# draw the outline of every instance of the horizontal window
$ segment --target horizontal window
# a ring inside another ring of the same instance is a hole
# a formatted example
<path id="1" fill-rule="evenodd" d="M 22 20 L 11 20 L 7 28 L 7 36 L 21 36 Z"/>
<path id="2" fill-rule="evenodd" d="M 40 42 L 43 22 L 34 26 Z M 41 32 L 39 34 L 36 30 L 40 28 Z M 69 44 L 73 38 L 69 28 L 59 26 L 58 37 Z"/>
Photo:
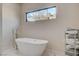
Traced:
<path id="1" fill-rule="evenodd" d="M 26 13 L 26 21 L 34 21 L 45 20 L 49 20 L 57 18 L 56 17 L 56 6 L 55 6 L 53 7 L 52 7 L 41 9 L 36 10 L 29 12 Z"/>

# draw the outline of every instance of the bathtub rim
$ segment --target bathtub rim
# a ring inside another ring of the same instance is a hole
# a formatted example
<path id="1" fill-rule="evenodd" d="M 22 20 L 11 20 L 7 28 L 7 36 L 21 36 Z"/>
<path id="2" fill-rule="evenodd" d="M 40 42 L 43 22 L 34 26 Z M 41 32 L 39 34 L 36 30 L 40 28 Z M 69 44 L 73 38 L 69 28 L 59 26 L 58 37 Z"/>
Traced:
<path id="1" fill-rule="evenodd" d="M 21 42 L 32 44 L 47 44 L 49 42 L 47 40 L 39 39 L 27 38 L 17 38 L 15 39 L 16 43 L 18 42 L 22 43 Z M 42 41 L 40 42 L 35 42 L 37 41 Z M 30 40 L 34 40 L 35 41 L 30 41 Z M 29 41 L 28 42 L 28 40 L 29 40 Z"/>

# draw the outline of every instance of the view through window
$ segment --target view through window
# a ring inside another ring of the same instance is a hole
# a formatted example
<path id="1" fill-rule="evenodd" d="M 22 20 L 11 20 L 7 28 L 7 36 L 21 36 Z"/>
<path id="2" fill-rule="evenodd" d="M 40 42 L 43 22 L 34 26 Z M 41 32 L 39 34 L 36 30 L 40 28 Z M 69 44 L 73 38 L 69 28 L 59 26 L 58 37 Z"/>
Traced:
<path id="1" fill-rule="evenodd" d="M 26 20 L 29 21 L 33 21 L 46 20 L 55 19 L 56 17 L 56 6 L 52 7 L 42 9 L 36 10 L 29 12 L 26 13 Z"/>

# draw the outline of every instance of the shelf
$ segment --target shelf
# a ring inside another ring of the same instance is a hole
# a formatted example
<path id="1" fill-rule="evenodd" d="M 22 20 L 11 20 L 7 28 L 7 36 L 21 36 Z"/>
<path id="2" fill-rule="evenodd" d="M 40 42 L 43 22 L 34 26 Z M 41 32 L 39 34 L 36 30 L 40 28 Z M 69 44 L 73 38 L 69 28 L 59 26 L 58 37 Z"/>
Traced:
<path id="1" fill-rule="evenodd" d="M 67 52 L 66 50 L 65 54 L 69 56 L 73 56 L 74 54 L 75 53 Z"/>
<path id="2" fill-rule="evenodd" d="M 74 50 L 73 52 L 71 51 L 66 51 L 64 52 L 68 55 L 73 54 L 70 56 L 74 55 Z M 76 54 L 77 55 L 79 56 L 79 53 L 77 51 Z"/>
<path id="3" fill-rule="evenodd" d="M 66 43 L 66 45 L 72 45 L 74 44 Z M 79 45 L 79 43 L 75 43 L 76 45 Z M 78 46 L 78 47 L 79 47 L 79 46 Z"/>
<path id="4" fill-rule="evenodd" d="M 65 51 L 65 52 L 74 53 L 74 52 L 69 51 Z"/>
<path id="5" fill-rule="evenodd" d="M 65 34 L 65 36 L 66 44 L 65 42 L 66 47 L 65 45 L 66 49 L 65 53 L 70 56 L 77 56 L 75 55 L 79 56 L 79 29 L 68 29 Z"/>

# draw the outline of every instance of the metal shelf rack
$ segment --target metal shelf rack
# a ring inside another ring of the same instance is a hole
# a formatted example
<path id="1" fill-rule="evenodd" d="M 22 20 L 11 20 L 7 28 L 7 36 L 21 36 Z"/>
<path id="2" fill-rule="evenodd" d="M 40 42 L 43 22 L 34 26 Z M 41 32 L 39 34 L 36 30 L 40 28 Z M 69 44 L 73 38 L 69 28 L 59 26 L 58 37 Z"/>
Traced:
<path id="1" fill-rule="evenodd" d="M 79 29 L 68 29 L 65 33 L 65 54 L 69 56 L 79 56 Z"/>

